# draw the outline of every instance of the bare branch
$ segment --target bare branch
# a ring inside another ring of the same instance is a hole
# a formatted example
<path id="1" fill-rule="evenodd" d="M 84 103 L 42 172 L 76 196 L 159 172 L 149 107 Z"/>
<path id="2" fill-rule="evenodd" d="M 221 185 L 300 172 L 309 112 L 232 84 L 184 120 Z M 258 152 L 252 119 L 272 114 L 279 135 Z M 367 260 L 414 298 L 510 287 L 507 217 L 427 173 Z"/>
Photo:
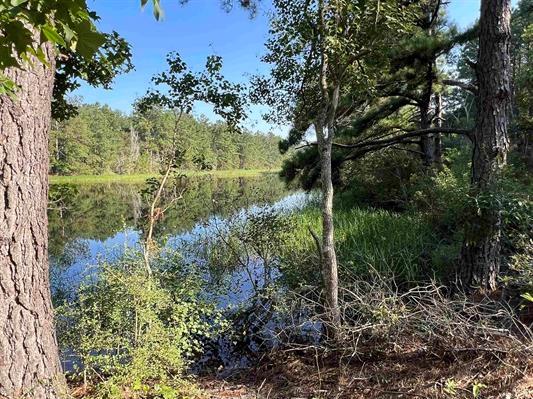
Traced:
<path id="1" fill-rule="evenodd" d="M 441 82 L 445 85 L 457 87 L 461 88 L 472 93 L 473 94 L 477 94 L 478 90 L 477 86 L 471 83 L 454 80 L 450 79 L 446 79 Z"/>

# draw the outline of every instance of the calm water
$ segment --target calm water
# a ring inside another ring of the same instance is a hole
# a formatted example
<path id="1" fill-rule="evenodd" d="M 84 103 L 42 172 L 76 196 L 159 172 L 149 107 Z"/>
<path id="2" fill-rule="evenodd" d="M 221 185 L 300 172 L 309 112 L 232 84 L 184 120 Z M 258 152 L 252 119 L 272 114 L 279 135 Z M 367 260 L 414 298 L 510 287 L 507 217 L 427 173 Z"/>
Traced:
<path id="1" fill-rule="evenodd" d="M 134 246 L 138 241 L 141 233 L 146 226 L 146 216 L 148 209 L 148 201 L 143 198 L 142 192 L 145 184 L 110 184 L 71 185 L 50 185 L 49 222 L 49 250 L 52 275 L 79 272 L 86 264 L 94 264 L 100 257 L 111 258 L 121 254 L 126 246 Z M 173 188 L 162 201 L 163 203 L 171 201 L 175 193 L 181 193 L 184 189 L 183 198 L 174 203 L 165 213 L 163 218 L 156 225 L 155 238 L 186 236 L 193 235 L 212 218 L 223 219 L 251 207 L 272 204 L 291 194 L 275 174 L 265 174 L 259 177 L 226 179 L 207 177 L 190 178 Z"/>
<path id="2" fill-rule="evenodd" d="M 51 185 L 50 190 L 49 221 L 49 239 L 52 291 L 63 293 L 74 292 L 79 282 L 86 276 L 95 271 L 99 260 L 112 260 L 122 255 L 126 249 L 137 247 L 145 229 L 149 202 L 143 194 L 146 184 L 96 184 L 92 185 Z M 228 179 L 202 177 L 181 181 L 167 192 L 161 203 L 167 203 L 179 193 L 183 193 L 183 198 L 173 204 L 156 226 L 155 238 L 165 242 L 166 248 L 178 249 L 184 258 L 191 257 L 193 262 L 202 263 L 198 250 L 221 232 L 246 220 L 252 215 L 291 212 L 306 205 L 313 197 L 301 192 L 290 192 L 275 174 L 266 174 L 259 177 Z M 215 281 L 211 286 L 217 289 L 206 293 L 225 309 L 253 306 L 259 306 L 264 313 L 265 304 L 258 302 L 257 287 L 273 281 L 279 273 L 274 267 L 265 268 L 261 261 L 250 259 L 247 267 L 232 267 L 218 271 L 210 269 L 204 278 Z M 231 340 L 221 337 L 214 345 L 200 364 L 211 361 L 216 352 L 218 361 L 227 366 L 238 367 L 248 363 L 251 359 L 233 350 Z M 69 370 L 77 357 L 70 354 L 64 357 L 64 369 Z M 262 329 L 266 326 L 275 327 L 270 320 L 255 316 Z M 256 344 L 249 341 L 248 346 L 253 348 Z"/>

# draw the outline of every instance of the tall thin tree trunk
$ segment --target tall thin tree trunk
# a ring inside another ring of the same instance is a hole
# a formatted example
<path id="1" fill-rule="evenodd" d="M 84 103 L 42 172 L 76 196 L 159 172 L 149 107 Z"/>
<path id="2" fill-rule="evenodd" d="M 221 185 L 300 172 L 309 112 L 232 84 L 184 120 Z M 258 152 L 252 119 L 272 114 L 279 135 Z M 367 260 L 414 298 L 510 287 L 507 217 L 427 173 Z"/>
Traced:
<path id="1" fill-rule="evenodd" d="M 431 60 L 427 62 L 425 69 L 425 81 L 421 101 L 419 106 L 420 116 L 420 129 L 427 129 L 431 127 L 431 120 L 430 113 L 435 75 L 435 60 Z M 431 168 L 435 162 L 435 138 L 433 134 L 428 134 L 420 137 L 420 149 L 422 153 L 422 160 L 426 168 Z M 427 28 L 427 35 L 431 37 L 434 33 L 433 25 L 431 26 L 432 15 L 434 11 L 433 9 L 436 5 L 430 3 L 430 7 L 427 11 L 426 16 L 428 25 Z"/>
<path id="2" fill-rule="evenodd" d="M 45 67 L 37 61 L 34 67 L 27 66 L 28 70 L 8 69 L 5 74 L 20 87 L 14 99 L 0 95 L 0 327 L 0 397 L 11 398 L 57 398 L 64 387 L 55 334 L 49 282 L 47 217 L 48 173 L 48 137 L 51 120 L 51 104 L 54 75 L 54 60 L 52 47 L 42 45 L 50 66 Z"/>
<path id="3" fill-rule="evenodd" d="M 530 171 L 533 170 L 533 128 L 529 127 L 524 131 L 521 142 L 522 149 L 521 149 L 527 166 Z M 528 117 L 531 121 L 533 118 L 533 104 L 530 104 L 528 108 Z"/>
<path id="4" fill-rule="evenodd" d="M 328 140 L 324 140 L 319 149 L 320 153 L 321 177 L 322 205 L 322 236 L 321 251 L 322 271 L 326 296 L 326 304 L 329 314 L 330 321 L 332 324 L 330 331 L 332 335 L 336 335 L 336 331 L 340 324 L 341 319 L 338 299 L 338 268 L 334 240 L 333 207 L 333 198 L 334 192 L 332 180 L 331 154 L 332 150 L 332 143 Z M 323 131 L 323 126 L 318 128 Z M 323 135 L 324 133 L 316 133 Z"/>
<path id="5" fill-rule="evenodd" d="M 337 65 L 330 65 L 326 36 L 326 15 L 331 4 L 324 4 L 324 1 L 320 0 L 318 4 L 319 20 L 319 29 L 321 36 L 321 53 L 320 78 L 321 108 L 315 121 L 315 126 L 320 160 L 321 172 L 322 207 L 322 221 L 321 264 L 326 296 L 326 306 L 330 325 L 327 330 L 333 339 L 337 339 L 341 320 L 338 298 L 338 268 L 334 242 L 333 205 L 333 191 L 331 159 L 337 112 L 340 95 L 340 84 L 334 80 L 341 75 L 336 71 Z M 338 15 L 335 10 L 336 20 L 338 23 Z"/>
<path id="6" fill-rule="evenodd" d="M 434 165 L 435 159 L 434 160 L 435 152 L 435 140 L 433 134 L 427 134 L 422 136 L 420 140 L 420 147 L 422 154 L 422 160 L 425 167 L 429 168 Z M 419 107 L 420 111 L 420 129 L 427 129 L 431 127 L 431 119 L 429 113 L 429 106 L 431 99 L 431 95 L 424 100 L 424 105 Z"/>
<path id="7" fill-rule="evenodd" d="M 477 119 L 473 137 L 472 182 L 473 196 L 486 197 L 496 189 L 501 171 L 505 165 L 509 146 L 507 129 L 511 112 L 511 83 L 510 43 L 511 35 L 510 27 L 511 11 L 510 0 L 482 0 L 481 5 L 479 50 L 476 70 L 479 90 L 477 98 Z M 481 209 L 473 214 L 473 219 L 466 228 L 465 239 L 462 250 L 461 280 L 465 287 L 478 286 L 484 289 L 491 290 L 496 289 L 500 263 L 501 212 L 497 203 L 488 206 L 481 205 Z"/>
<path id="8" fill-rule="evenodd" d="M 435 93 L 434 99 L 435 103 L 435 123 L 436 127 L 442 127 L 443 123 L 443 119 L 442 98 L 441 93 Z M 441 168 L 442 164 L 442 142 L 440 133 L 436 133 L 434 136 L 434 161 L 437 167 Z"/>

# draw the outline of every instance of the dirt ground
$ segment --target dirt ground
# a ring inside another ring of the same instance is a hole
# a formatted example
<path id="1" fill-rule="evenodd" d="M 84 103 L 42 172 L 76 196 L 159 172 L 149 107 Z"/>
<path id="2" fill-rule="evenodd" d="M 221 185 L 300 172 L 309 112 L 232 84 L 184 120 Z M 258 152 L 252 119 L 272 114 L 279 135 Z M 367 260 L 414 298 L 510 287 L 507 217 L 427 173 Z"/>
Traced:
<path id="1" fill-rule="evenodd" d="M 278 352 L 262 358 L 253 369 L 235 371 L 227 378 L 201 377 L 199 383 L 209 399 L 312 399 L 333 398 L 337 399 L 358 398 L 370 399 L 377 398 L 476 398 L 533 399 L 533 358 L 531 354 L 483 352 L 460 350 L 450 353 L 434 354 L 421 350 L 405 353 L 394 353 L 377 357 L 341 356 L 335 354 L 323 355 L 309 351 L 302 352 Z"/>

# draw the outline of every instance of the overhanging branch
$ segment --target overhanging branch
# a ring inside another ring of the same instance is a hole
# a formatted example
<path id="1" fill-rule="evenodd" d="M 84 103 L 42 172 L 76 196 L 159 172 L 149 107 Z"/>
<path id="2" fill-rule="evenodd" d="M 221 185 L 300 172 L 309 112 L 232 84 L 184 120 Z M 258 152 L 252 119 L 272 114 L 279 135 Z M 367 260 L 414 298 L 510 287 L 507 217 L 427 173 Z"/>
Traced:
<path id="1" fill-rule="evenodd" d="M 473 84 L 466 82 L 459 81 L 457 80 L 446 79 L 442 81 L 443 85 L 458 87 L 470 92 L 471 93 L 475 95 L 478 91 L 478 87 Z"/>
<path id="2" fill-rule="evenodd" d="M 383 146 L 392 145 L 400 143 L 406 139 L 425 136 L 425 135 L 442 133 L 451 134 L 457 134 L 464 135 L 470 138 L 471 130 L 439 127 L 431 128 L 408 131 L 405 133 L 388 139 L 378 140 L 367 140 L 352 144 L 332 143 L 336 146 L 342 148 L 350 148 L 352 149 L 363 148 L 371 146 Z"/>

